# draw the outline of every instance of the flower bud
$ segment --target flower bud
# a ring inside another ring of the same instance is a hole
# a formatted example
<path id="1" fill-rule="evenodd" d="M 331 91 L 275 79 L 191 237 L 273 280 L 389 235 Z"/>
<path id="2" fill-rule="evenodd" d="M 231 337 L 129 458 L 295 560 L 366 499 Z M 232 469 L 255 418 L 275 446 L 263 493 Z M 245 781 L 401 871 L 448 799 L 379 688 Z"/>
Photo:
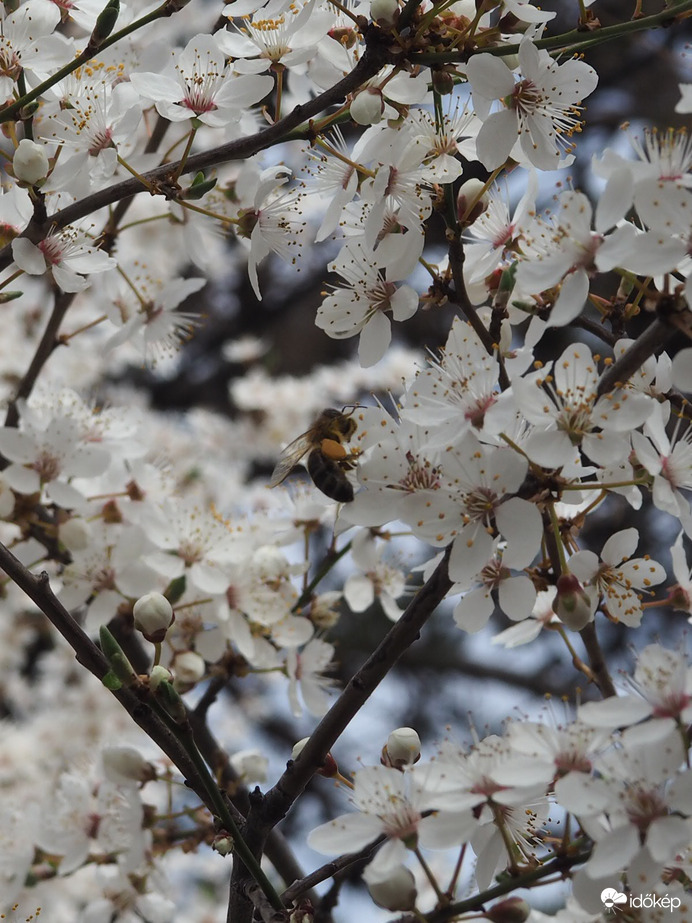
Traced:
<path id="1" fill-rule="evenodd" d="M 372 20 L 382 25 L 392 25 L 398 17 L 399 7 L 397 0 L 371 0 L 370 13 Z"/>
<path id="2" fill-rule="evenodd" d="M 408 911 L 414 908 L 417 894 L 414 875 L 407 867 L 400 865 L 393 870 L 385 880 L 369 880 L 368 869 L 365 870 L 364 876 L 369 892 L 375 903 L 379 906 L 392 911 Z"/>
<path id="3" fill-rule="evenodd" d="M 350 108 L 350 114 L 353 121 L 360 125 L 366 126 L 380 122 L 384 111 L 384 101 L 380 90 L 375 88 L 366 88 L 355 97 L 352 102 Z"/>
<path id="4" fill-rule="evenodd" d="M 421 742 L 418 734 L 414 729 L 407 727 L 397 729 L 390 734 L 381 754 L 381 763 L 389 767 L 399 769 L 406 765 L 412 765 L 420 759 L 421 751 Z"/>
<path id="5" fill-rule="evenodd" d="M 234 846 L 234 841 L 232 836 L 225 832 L 216 835 L 212 842 L 211 847 L 222 856 L 226 856 L 233 852 Z"/>
<path id="6" fill-rule="evenodd" d="M 485 912 L 485 917 L 493 923 L 523 923 L 527 920 L 531 913 L 531 908 L 525 900 L 519 897 L 512 897 L 495 904 Z"/>
<path id="7" fill-rule="evenodd" d="M 153 765 L 149 762 L 135 749 L 131 747 L 106 747 L 102 750 L 101 757 L 105 775 L 107 779 L 115 784 L 134 782 L 144 783 L 155 779 L 157 774 Z"/>
<path id="8" fill-rule="evenodd" d="M 245 749 L 237 752 L 230 757 L 230 764 L 238 776 L 240 781 L 246 784 L 251 782 L 258 783 L 264 783 L 267 779 L 268 760 L 258 749 Z"/>
<path id="9" fill-rule="evenodd" d="M 301 898 L 299 901 L 289 913 L 289 923 L 311 923 L 314 919 L 314 908 L 311 902 L 308 898 Z"/>
<path id="10" fill-rule="evenodd" d="M 44 146 L 28 139 L 23 139 L 19 143 L 13 158 L 13 167 L 15 178 L 30 185 L 35 185 L 46 178 L 49 168 L 49 162 Z"/>
<path id="11" fill-rule="evenodd" d="M 564 573 L 557 580 L 557 594 L 553 603 L 553 609 L 562 623 L 572 631 L 580 631 L 592 620 L 594 609 L 589 595 L 576 577 L 570 573 Z"/>
<path id="12" fill-rule="evenodd" d="M 317 773 L 327 778 L 332 778 L 338 775 L 338 765 L 330 752 L 328 752 L 325 757 L 321 768 L 317 770 Z M 291 758 L 293 760 L 297 759 L 302 752 L 310 737 L 306 737 L 297 742 L 292 749 Z"/>
<path id="13" fill-rule="evenodd" d="M 483 191 L 485 185 L 480 179 L 472 178 L 463 183 L 459 189 L 457 196 L 457 216 L 460 222 L 465 225 L 470 225 L 487 209 L 487 193 Z"/>
<path id="14" fill-rule="evenodd" d="M 329 37 L 340 43 L 344 48 L 351 48 L 357 43 L 358 37 L 355 29 L 347 27 L 334 27 L 327 33 Z"/>
<path id="15" fill-rule="evenodd" d="M 161 643 L 174 619 L 173 609 L 169 601 L 161 594 L 157 592 L 151 592 L 139 598 L 134 604 L 133 611 L 135 627 L 141 632 L 147 640 L 153 643 Z"/>
<path id="16" fill-rule="evenodd" d="M 149 687 L 153 693 L 156 693 L 157 689 L 161 682 L 172 682 L 173 678 L 169 670 L 160 665 L 156 665 L 151 670 L 149 678 Z"/>
<path id="17" fill-rule="evenodd" d="M 454 79 L 451 73 L 447 71 L 439 69 L 434 69 L 431 74 L 432 78 L 432 84 L 434 91 L 441 95 L 448 95 L 452 93 L 454 89 Z"/>
<path id="18" fill-rule="evenodd" d="M 88 523 L 83 519 L 79 517 L 73 517 L 60 525 L 58 531 L 58 536 L 60 541 L 68 551 L 73 552 L 81 551 L 85 550 L 88 546 L 91 535 L 91 531 Z"/>
<path id="19" fill-rule="evenodd" d="M 193 685 L 199 681 L 204 677 L 206 670 L 206 665 L 204 659 L 197 653 L 193 651 L 187 651 L 176 655 L 173 664 L 176 688 Z"/>

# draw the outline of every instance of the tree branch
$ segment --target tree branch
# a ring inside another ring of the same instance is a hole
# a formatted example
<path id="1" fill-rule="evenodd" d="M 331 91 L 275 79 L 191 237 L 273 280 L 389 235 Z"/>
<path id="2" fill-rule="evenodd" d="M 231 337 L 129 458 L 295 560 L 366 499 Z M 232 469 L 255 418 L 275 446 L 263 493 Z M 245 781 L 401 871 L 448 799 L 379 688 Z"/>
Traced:
<path id="1" fill-rule="evenodd" d="M 284 141 L 289 133 L 305 123 L 331 105 L 342 101 L 350 93 L 376 74 L 389 60 L 389 51 L 380 40 L 382 33 L 374 27 L 365 37 L 369 42 L 363 55 L 351 72 L 331 87 L 305 104 L 297 106 L 285 117 L 257 134 L 229 142 L 187 158 L 183 164 L 179 161 L 163 164 L 142 175 L 145 181 L 154 186 L 172 175 L 185 175 L 231 161 L 246 159 L 274 144 Z M 139 179 L 131 178 L 96 192 L 50 216 L 45 224 L 30 223 L 21 235 L 36 243 L 43 239 L 50 229 L 62 228 L 79 220 L 95 211 L 148 190 Z M 7 245 L 0 253 L 0 271 L 12 262 L 11 246 Z"/>
<path id="2" fill-rule="evenodd" d="M 403 654 L 418 638 L 420 631 L 452 586 L 447 570 L 449 549 L 430 578 L 419 591 L 396 624 L 392 627 L 376 649 L 352 678 L 337 700 L 320 722 L 297 759 L 289 762 L 285 771 L 274 787 L 263 797 L 252 799 L 247 823 L 243 832 L 247 845 L 261 855 L 268 834 L 287 813 L 313 776 L 323 764 L 327 753 L 376 688 Z M 234 866 L 227 920 L 231 923 L 244 923 L 250 918 L 251 906 L 245 896 L 247 892 L 247 872 L 237 862 Z"/>

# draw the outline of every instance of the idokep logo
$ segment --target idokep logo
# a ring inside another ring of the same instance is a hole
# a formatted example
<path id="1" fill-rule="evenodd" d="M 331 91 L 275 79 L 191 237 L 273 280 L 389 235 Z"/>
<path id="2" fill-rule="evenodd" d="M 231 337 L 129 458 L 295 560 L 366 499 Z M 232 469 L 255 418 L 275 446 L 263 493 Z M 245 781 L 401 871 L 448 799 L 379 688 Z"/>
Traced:
<path id="1" fill-rule="evenodd" d="M 614 906 L 627 904 L 629 907 L 641 909 L 667 909 L 671 911 L 678 910 L 681 906 L 682 902 L 680 897 L 662 896 L 651 893 L 644 895 L 628 895 L 613 888 L 606 888 L 601 893 L 600 898 L 606 908 L 611 910 Z"/>
<path id="2" fill-rule="evenodd" d="M 627 903 L 627 894 L 620 892 L 613 888 L 607 888 L 602 891 L 600 896 L 601 900 L 607 908 L 611 909 L 613 906 Z"/>

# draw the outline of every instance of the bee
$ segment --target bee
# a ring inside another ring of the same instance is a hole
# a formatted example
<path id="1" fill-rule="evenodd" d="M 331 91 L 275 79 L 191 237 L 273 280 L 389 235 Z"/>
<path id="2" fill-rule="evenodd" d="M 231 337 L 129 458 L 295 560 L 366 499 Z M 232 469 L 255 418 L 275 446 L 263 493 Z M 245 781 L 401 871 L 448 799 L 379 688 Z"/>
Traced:
<path id="1" fill-rule="evenodd" d="M 328 408 L 321 412 L 309 429 L 284 448 L 272 475 L 269 487 L 280 485 L 307 454 L 306 468 L 315 486 L 330 499 L 343 503 L 352 501 L 354 497 L 353 487 L 346 475 L 346 471 L 353 469 L 358 451 L 349 452 L 343 443 L 348 442 L 356 431 L 357 425 L 351 413 Z"/>

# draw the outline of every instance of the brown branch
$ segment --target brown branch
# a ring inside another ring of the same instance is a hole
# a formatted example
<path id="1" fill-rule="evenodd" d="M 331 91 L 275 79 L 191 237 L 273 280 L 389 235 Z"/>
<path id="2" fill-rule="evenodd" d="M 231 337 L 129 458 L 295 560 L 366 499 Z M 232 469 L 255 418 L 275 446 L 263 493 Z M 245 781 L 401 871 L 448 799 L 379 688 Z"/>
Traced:
<path id="1" fill-rule="evenodd" d="M 66 313 L 75 297 L 74 293 L 60 292 L 56 295 L 54 306 L 43 334 L 28 368 L 8 406 L 5 422 L 5 427 L 16 427 L 19 419 L 17 404 L 18 399 L 29 397 L 43 367 L 59 344 L 58 337 L 59 330 Z M 6 461 L 0 457 L 0 469 L 6 467 Z"/>
<path id="2" fill-rule="evenodd" d="M 288 135 L 330 106 L 345 99 L 347 95 L 376 74 L 389 61 L 390 53 L 381 41 L 382 32 L 374 26 L 365 35 L 368 43 L 365 52 L 352 71 L 334 85 L 305 104 L 297 106 L 282 119 L 257 134 L 232 141 L 189 157 L 182 165 L 180 161 L 163 164 L 144 174 L 143 178 L 151 187 L 170 177 L 188 174 L 231 161 L 246 159 L 275 144 L 286 140 Z M 44 238 L 50 228 L 62 228 L 79 220 L 95 211 L 148 190 L 138 179 L 131 178 L 96 192 L 50 216 L 46 224 L 38 225 L 31 222 L 21 235 L 36 243 Z M 0 253 L 0 270 L 6 268 L 13 259 L 9 244 Z"/>
<path id="3" fill-rule="evenodd" d="M 615 696 L 616 692 L 603 655 L 597 635 L 595 623 L 592 621 L 581 630 L 580 634 L 589 658 L 589 666 L 595 682 L 604 698 Z"/>
<path id="4" fill-rule="evenodd" d="M 229 806 L 237 823 L 242 827 L 249 807 L 249 795 L 247 787 L 241 783 L 230 762 L 228 754 L 220 745 L 206 723 L 207 708 L 199 710 L 199 702 L 196 708 L 187 710 L 187 718 L 192 729 L 195 744 L 210 768 L 221 790 L 228 796 Z M 295 857 L 284 835 L 274 828 L 268 836 L 265 851 L 267 857 L 284 882 L 290 882 L 304 877 L 304 872 Z M 109 627 L 137 672 L 142 673 L 147 671 L 151 662 L 150 655 L 144 650 L 140 635 L 134 631 L 132 620 L 119 615 L 110 621 Z M 315 904 L 318 899 L 316 894 L 310 891 L 307 895 Z"/>
<path id="5" fill-rule="evenodd" d="M 5 545 L 0 544 L 0 567 L 24 592 L 46 616 L 75 652 L 77 661 L 100 680 L 109 672 L 110 666 L 101 650 L 89 637 L 51 590 L 47 573 L 42 573 L 38 577 L 27 570 Z M 207 796 L 203 782 L 196 768 L 180 742 L 152 710 L 144 699 L 133 690 L 124 687 L 112 693 L 146 734 L 152 739 L 180 770 L 188 785 L 213 814 L 213 808 Z"/>
<path id="6" fill-rule="evenodd" d="M 401 617 L 350 681 L 337 700 L 320 722 L 297 759 L 288 763 L 285 771 L 274 787 L 263 797 L 252 798 L 247 823 L 243 831 L 246 842 L 257 856 L 261 855 L 268 834 L 287 813 L 313 776 L 323 764 L 327 753 L 387 674 L 405 652 L 417 639 L 421 630 L 452 586 L 447 569 L 449 554 L 449 548 L 435 571 L 413 599 Z M 252 909 L 246 897 L 247 873 L 240 864 L 235 864 L 233 874 L 227 919 L 231 923 L 247 923 Z"/>
<path id="7" fill-rule="evenodd" d="M 369 859 L 374 850 L 386 840 L 384 834 L 358 852 L 344 855 L 323 865 L 302 879 L 294 881 L 281 895 L 282 901 L 287 905 L 302 896 L 316 885 L 340 873 L 354 865 Z"/>
<path id="8" fill-rule="evenodd" d="M 675 328 L 665 320 L 657 317 L 650 325 L 632 344 L 606 371 L 602 376 L 599 382 L 597 393 L 599 397 L 615 389 L 626 382 L 643 364 L 669 341 L 676 333 Z"/>
<path id="9" fill-rule="evenodd" d="M 463 268 L 465 257 L 462 240 L 458 233 L 454 233 L 449 243 L 449 262 L 454 282 L 456 303 L 479 338 L 489 355 L 496 357 L 498 361 L 499 373 L 499 382 L 502 390 L 506 390 L 510 384 L 499 350 L 478 315 L 467 294 L 463 276 Z"/>

